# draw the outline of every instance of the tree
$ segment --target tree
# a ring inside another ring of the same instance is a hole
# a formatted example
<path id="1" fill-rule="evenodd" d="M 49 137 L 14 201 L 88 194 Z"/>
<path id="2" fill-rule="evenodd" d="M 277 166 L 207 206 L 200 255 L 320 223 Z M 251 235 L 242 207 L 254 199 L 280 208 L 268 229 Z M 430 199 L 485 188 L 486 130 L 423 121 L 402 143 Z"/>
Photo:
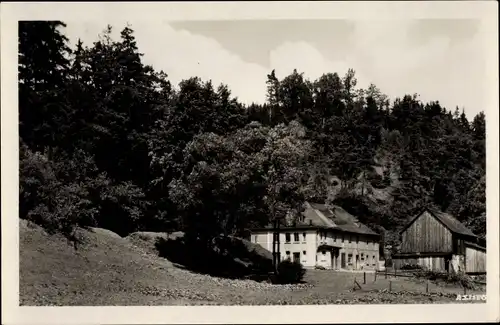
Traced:
<path id="1" fill-rule="evenodd" d="M 68 109 L 65 104 L 63 91 L 68 77 L 69 57 L 71 51 L 67 44 L 67 38 L 60 32 L 66 25 L 59 21 L 19 21 L 18 55 L 19 61 L 18 67 L 19 89 L 19 129 L 20 135 L 28 146 L 34 150 L 43 152 L 47 151 L 49 158 L 58 141 L 67 134 L 60 131 L 67 124 L 66 115 Z"/>
<path id="2" fill-rule="evenodd" d="M 282 122 L 281 118 L 276 116 L 280 109 L 281 102 L 280 83 L 279 79 L 275 76 L 275 70 L 273 69 L 271 73 L 267 77 L 267 82 L 266 80 L 267 88 L 267 100 L 269 104 L 269 118 L 270 122 L 276 124 Z"/>
<path id="3" fill-rule="evenodd" d="M 280 254 L 279 248 L 280 246 L 279 237 L 281 225 L 287 224 L 296 219 L 303 206 L 305 197 L 303 184 L 304 176 L 304 168 L 311 150 L 310 142 L 305 139 L 305 130 L 298 122 L 293 122 L 287 127 L 280 125 L 270 132 L 270 138 L 265 148 L 261 151 L 266 158 L 265 163 L 266 168 L 264 178 L 267 189 L 264 200 L 271 217 L 274 230 L 273 248 L 274 264 L 276 269 L 278 265 Z"/>
<path id="4" fill-rule="evenodd" d="M 303 73 L 298 73 L 296 69 L 294 69 L 292 74 L 284 78 L 279 85 L 279 98 L 280 108 L 279 112 L 283 121 L 287 123 L 293 120 L 300 119 L 301 123 L 306 123 L 310 122 L 310 118 L 312 111 L 313 104 L 312 91 L 312 86 L 310 82 L 303 77 Z"/>
<path id="5" fill-rule="evenodd" d="M 201 241 L 209 246 L 215 237 L 221 235 L 225 236 L 242 233 L 250 226 L 274 224 L 277 232 L 280 224 L 284 224 L 291 211 L 299 211 L 304 201 L 302 194 L 303 171 L 301 168 L 307 158 L 309 146 L 304 139 L 304 129 L 296 122 L 292 122 L 289 126 L 281 125 L 271 128 L 253 124 L 225 136 L 209 133 L 197 134 L 184 150 L 184 161 L 181 174 L 169 184 L 169 194 L 173 201 L 177 205 L 182 216 L 183 227 L 192 239 Z"/>

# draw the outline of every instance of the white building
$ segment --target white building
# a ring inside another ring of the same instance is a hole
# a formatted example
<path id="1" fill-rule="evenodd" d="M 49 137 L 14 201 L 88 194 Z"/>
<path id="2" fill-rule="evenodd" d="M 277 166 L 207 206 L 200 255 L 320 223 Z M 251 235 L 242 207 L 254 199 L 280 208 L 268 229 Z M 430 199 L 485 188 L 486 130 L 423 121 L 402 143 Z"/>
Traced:
<path id="1" fill-rule="evenodd" d="M 353 216 L 337 205 L 329 209 L 325 205 L 306 202 L 306 208 L 298 222 L 293 227 L 284 227 L 280 229 L 280 260 L 288 259 L 300 262 L 306 268 L 312 268 L 319 266 L 329 269 L 360 270 L 371 270 L 378 269 L 379 261 L 379 235 L 361 223 Z M 260 245 L 272 252 L 272 245 L 273 231 L 271 227 L 252 229 L 251 241 Z"/>

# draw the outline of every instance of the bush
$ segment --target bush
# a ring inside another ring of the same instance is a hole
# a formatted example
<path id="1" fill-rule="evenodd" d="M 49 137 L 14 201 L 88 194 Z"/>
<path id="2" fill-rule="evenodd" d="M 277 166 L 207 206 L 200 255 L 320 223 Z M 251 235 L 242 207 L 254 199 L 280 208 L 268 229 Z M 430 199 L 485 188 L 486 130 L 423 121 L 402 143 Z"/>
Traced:
<path id="1" fill-rule="evenodd" d="M 476 287 L 474 281 L 471 277 L 466 274 L 462 273 L 449 273 L 447 278 L 444 280 L 448 283 L 454 283 L 459 284 L 463 287 L 469 289 L 475 289 Z"/>
<path id="2" fill-rule="evenodd" d="M 20 210 L 19 217 L 30 221 L 41 226 L 50 233 L 61 233 L 69 239 L 76 242 L 75 231 L 77 227 L 86 227 L 95 225 L 95 216 L 98 212 L 89 198 L 89 193 L 85 185 L 78 181 L 66 182 L 58 177 L 59 166 L 42 154 L 37 152 L 33 152 L 21 143 L 20 150 L 20 187 L 19 192 Z"/>
<path id="3" fill-rule="evenodd" d="M 430 270 L 420 270 L 416 272 L 415 271 L 414 275 L 419 278 L 424 278 L 433 281 L 441 281 L 445 283 L 453 284 L 457 284 L 468 289 L 475 289 L 476 286 L 472 278 L 466 274 L 462 273 L 455 273 L 441 272 Z"/>
<path id="4" fill-rule="evenodd" d="M 297 283 L 301 282 L 306 272 L 301 263 L 289 261 L 290 260 L 286 260 L 281 262 L 278 266 L 278 275 L 276 281 L 280 284 L 290 284 Z"/>

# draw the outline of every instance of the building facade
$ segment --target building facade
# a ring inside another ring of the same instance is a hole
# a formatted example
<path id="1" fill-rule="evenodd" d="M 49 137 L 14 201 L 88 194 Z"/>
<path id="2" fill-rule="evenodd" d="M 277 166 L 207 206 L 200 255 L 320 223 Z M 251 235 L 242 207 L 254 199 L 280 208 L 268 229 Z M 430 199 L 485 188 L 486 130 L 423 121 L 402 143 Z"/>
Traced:
<path id="1" fill-rule="evenodd" d="M 295 225 L 281 228 L 280 233 L 280 260 L 288 259 L 299 262 L 306 268 L 313 268 L 318 267 L 337 270 L 373 270 L 378 269 L 379 261 L 379 235 L 361 223 L 353 216 L 340 207 L 336 206 L 329 208 L 322 204 L 306 203 L 306 208 L 301 218 Z M 273 240 L 273 229 L 269 228 L 252 229 L 251 241 L 260 245 L 272 252 Z"/>
<path id="2" fill-rule="evenodd" d="M 481 245 L 481 240 L 466 227 L 452 216 L 446 213 L 427 208 L 415 216 L 401 231 L 401 244 L 399 252 L 392 256 L 395 268 L 401 268 L 406 265 L 418 265 L 426 269 L 437 271 L 477 273 L 480 274 L 486 272 L 486 248 Z"/>

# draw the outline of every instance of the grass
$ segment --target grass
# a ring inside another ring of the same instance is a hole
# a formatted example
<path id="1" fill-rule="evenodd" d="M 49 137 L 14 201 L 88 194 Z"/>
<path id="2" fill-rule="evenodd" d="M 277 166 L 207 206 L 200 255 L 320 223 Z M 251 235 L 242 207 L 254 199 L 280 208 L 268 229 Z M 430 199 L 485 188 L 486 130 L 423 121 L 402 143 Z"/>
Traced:
<path id="1" fill-rule="evenodd" d="M 305 276 L 306 285 L 274 285 L 247 280 L 233 280 L 212 277 L 187 271 L 166 260 L 155 255 L 154 250 L 148 247 L 146 238 L 123 238 L 109 231 L 96 229 L 92 231 L 80 230 L 78 234 L 82 241 L 77 250 L 59 235 L 49 235 L 39 227 L 21 219 L 20 224 L 20 304 L 26 306 L 92 306 L 119 305 L 123 306 L 138 305 L 222 305 L 323 304 L 382 303 L 440 303 L 455 302 L 455 294 L 464 291 L 459 287 L 442 287 L 435 284 L 430 288 L 431 294 L 425 294 L 426 283 L 412 279 L 392 277 L 388 279 L 378 276 L 374 283 L 374 273 L 367 273 L 367 283 L 363 285 L 363 273 L 355 273 L 308 270 Z M 355 278 L 361 284 L 362 290 L 353 290 Z M 391 280 L 392 292 L 387 292 Z"/>

